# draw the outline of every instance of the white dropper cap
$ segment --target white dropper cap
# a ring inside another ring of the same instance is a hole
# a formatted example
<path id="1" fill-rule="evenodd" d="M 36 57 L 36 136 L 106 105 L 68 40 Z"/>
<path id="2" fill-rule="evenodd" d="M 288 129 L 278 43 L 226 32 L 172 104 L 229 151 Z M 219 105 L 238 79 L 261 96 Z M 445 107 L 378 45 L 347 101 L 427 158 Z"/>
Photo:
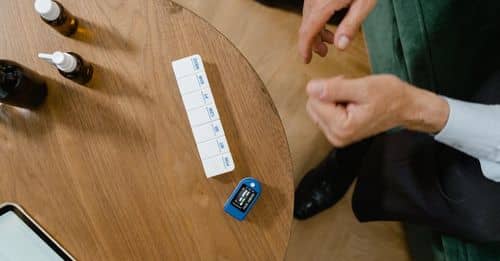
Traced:
<path id="1" fill-rule="evenodd" d="M 60 70 L 68 73 L 72 72 L 76 69 L 77 65 L 77 59 L 73 56 L 67 53 L 57 51 L 52 54 L 42 53 L 38 53 L 38 57 L 46 61 L 55 65 Z"/>
<path id="2" fill-rule="evenodd" d="M 34 4 L 35 9 L 37 13 L 45 19 L 49 21 L 53 21 L 57 19 L 59 16 L 61 11 L 59 5 L 53 1 L 51 0 L 36 0 Z"/>

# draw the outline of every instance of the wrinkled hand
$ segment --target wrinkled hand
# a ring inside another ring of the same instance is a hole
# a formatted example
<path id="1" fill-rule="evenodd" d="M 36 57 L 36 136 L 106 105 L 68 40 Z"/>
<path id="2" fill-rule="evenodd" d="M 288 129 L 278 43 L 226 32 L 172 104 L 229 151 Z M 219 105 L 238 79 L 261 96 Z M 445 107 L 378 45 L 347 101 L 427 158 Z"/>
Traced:
<path id="1" fill-rule="evenodd" d="M 336 48 L 342 50 L 346 48 L 359 30 L 361 25 L 375 5 L 377 0 L 305 0 L 304 2 L 302 23 L 299 32 L 299 52 L 305 63 L 309 63 L 312 58 L 312 51 L 323 57 L 327 56 L 328 50 L 326 43 L 330 44 L 334 44 Z M 339 25 L 335 34 L 325 28 L 326 23 L 335 12 L 345 7 L 349 7 L 349 11 Z"/>
<path id="2" fill-rule="evenodd" d="M 448 103 L 441 97 L 431 92 L 414 87 L 394 76 L 388 75 L 377 75 L 354 79 L 347 79 L 340 77 L 310 81 L 307 87 L 309 98 L 307 105 L 307 110 L 311 118 L 316 122 L 330 142 L 336 147 L 343 147 L 355 142 L 398 126 L 405 127 L 412 130 L 431 133 L 436 133 L 444 127 L 448 118 L 449 110 Z"/>

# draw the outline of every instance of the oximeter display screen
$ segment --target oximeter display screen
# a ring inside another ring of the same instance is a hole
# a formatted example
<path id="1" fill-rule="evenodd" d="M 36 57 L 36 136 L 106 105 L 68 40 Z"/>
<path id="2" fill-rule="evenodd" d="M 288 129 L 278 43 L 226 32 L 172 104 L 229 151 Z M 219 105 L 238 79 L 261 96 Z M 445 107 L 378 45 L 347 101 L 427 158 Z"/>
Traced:
<path id="1" fill-rule="evenodd" d="M 235 207 L 243 212 L 245 212 L 255 198 L 256 196 L 256 192 L 245 184 L 243 184 L 234 198 L 232 199 L 231 204 Z"/>

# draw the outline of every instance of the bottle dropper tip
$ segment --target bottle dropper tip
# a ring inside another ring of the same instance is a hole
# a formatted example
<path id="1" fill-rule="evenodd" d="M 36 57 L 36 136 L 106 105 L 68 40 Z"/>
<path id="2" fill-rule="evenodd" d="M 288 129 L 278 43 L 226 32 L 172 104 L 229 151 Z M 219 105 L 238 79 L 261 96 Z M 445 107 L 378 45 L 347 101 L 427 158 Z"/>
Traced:
<path id="1" fill-rule="evenodd" d="M 51 54 L 43 53 L 39 53 L 38 56 L 40 58 L 46 61 L 46 62 L 53 63 L 52 57 L 54 56 Z"/>

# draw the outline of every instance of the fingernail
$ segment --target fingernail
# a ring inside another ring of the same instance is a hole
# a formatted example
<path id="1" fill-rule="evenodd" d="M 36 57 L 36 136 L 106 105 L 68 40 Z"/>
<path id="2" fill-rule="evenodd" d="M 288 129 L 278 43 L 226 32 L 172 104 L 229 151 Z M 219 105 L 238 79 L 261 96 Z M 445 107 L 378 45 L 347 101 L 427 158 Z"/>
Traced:
<path id="1" fill-rule="evenodd" d="M 342 35 L 339 40 L 338 44 L 338 48 L 342 50 L 346 48 L 347 48 L 348 45 L 350 41 L 348 37 L 344 35 Z"/>
<path id="2" fill-rule="evenodd" d="M 310 95 L 317 96 L 317 97 L 320 96 L 323 91 L 323 82 L 318 80 L 314 80 L 310 82 L 308 87 L 308 91 Z"/>
<path id="3" fill-rule="evenodd" d="M 308 58 L 306 56 L 300 55 L 300 58 L 304 64 L 308 64 Z"/>

